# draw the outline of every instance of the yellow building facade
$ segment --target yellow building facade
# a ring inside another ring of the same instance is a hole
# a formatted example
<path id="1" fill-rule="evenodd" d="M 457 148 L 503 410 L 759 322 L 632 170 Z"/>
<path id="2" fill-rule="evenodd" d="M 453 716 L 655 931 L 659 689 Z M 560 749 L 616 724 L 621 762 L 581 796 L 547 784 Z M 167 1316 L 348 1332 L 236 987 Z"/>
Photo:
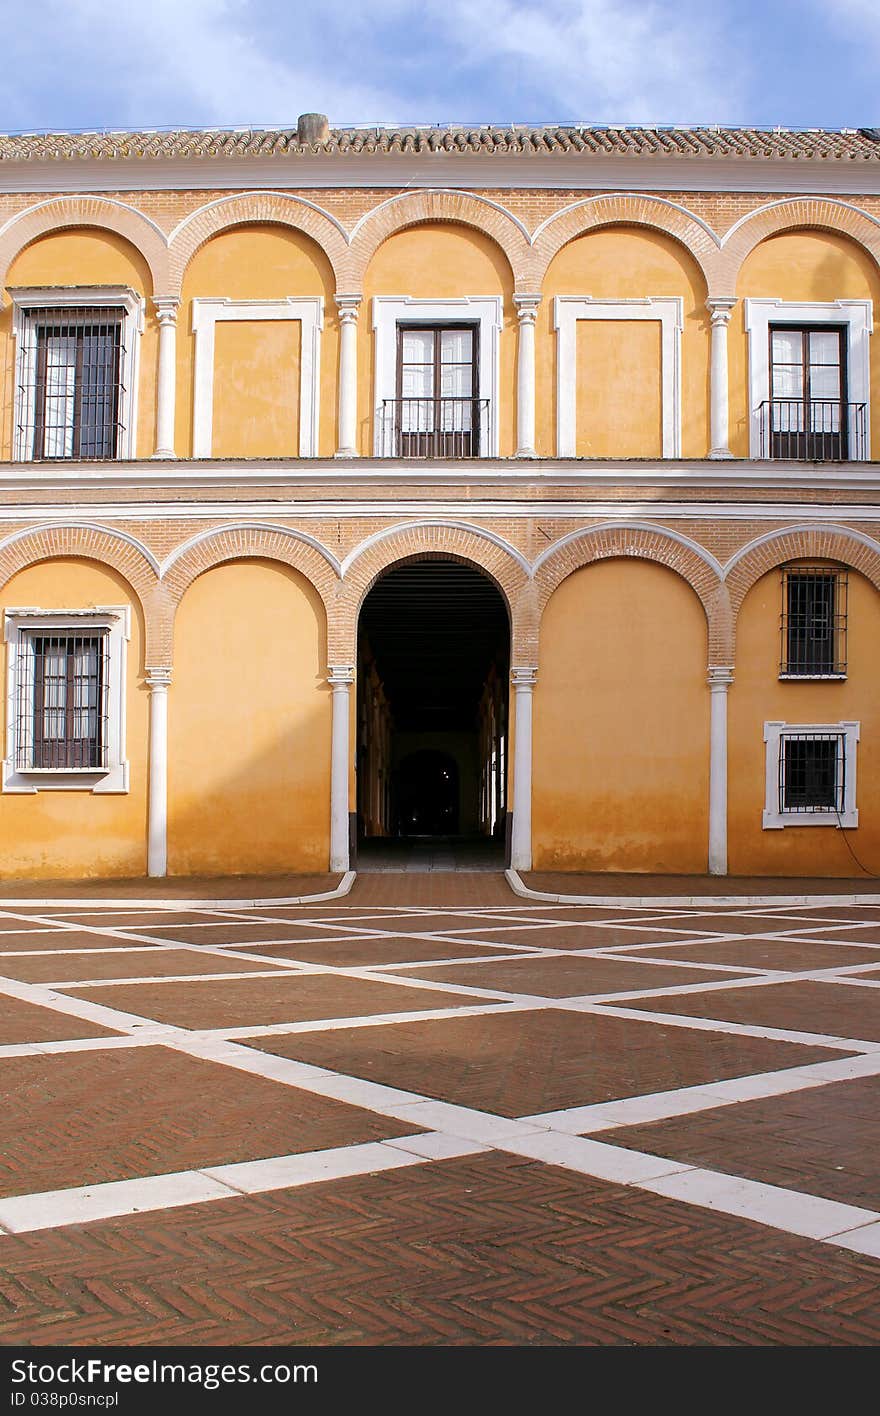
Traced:
<path id="1" fill-rule="evenodd" d="M 609 129 L 333 130 L 320 115 L 304 115 L 295 131 L 0 137 L 0 560 L 5 694 L 0 866 L 5 879 L 338 872 L 419 838 L 474 840 L 515 869 L 790 876 L 880 874 L 880 360 L 872 349 L 873 311 L 880 296 L 880 135 L 876 132 Z"/>

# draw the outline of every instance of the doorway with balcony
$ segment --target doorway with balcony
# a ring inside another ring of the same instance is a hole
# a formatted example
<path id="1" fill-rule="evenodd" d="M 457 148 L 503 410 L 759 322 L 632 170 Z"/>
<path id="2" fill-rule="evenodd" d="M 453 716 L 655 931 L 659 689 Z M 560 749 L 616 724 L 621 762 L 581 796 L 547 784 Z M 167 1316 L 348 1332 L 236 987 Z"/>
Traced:
<path id="1" fill-rule="evenodd" d="M 508 750 L 509 619 L 506 603 L 494 582 L 476 566 L 438 557 L 401 563 L 389 569 L 370 590 L 361 609 L 358 642 L 357 745 L 357 868 L 361 870 L 406 870 L 503 869 L 506 857 Z"/>

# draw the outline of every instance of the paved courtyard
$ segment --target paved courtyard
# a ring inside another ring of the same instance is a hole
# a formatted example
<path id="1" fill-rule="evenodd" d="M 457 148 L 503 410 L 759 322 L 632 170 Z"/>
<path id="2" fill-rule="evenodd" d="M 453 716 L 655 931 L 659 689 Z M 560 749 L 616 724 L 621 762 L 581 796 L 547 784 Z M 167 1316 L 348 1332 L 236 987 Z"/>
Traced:
<path id="1" fill-rule="evenodd" d="M 38 1344 L 878 1344 L 880 1332 L 880 904 L 562 905 L 517 899 L 499 875 L 363 875 L 347 897 L 316 905 L 205 908 L 180 899 L 167 907 L 7 904 L 0 912 L 0 1225 L 3 1258 L 2 1341 Z"/>

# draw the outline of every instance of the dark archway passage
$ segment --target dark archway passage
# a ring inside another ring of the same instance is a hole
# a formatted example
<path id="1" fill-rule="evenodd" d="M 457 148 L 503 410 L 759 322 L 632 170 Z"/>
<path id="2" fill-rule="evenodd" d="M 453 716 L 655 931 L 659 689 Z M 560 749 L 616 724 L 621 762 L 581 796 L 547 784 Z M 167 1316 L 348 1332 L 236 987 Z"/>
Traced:
<path id="1" fill-rule="evenodd" d="M 359 868 L 425 859 L 425 868 L 436 868 L 437 846 L 452 863 L 465 859 L 502 866 L 506 825 L 509 650 L 510 632 L 506 603 L 493 581 L 474 566 L 439 558 L 399 564 L 379 579 L 366 597 L 360 614 L 358 648 L 357 808 Z"/>

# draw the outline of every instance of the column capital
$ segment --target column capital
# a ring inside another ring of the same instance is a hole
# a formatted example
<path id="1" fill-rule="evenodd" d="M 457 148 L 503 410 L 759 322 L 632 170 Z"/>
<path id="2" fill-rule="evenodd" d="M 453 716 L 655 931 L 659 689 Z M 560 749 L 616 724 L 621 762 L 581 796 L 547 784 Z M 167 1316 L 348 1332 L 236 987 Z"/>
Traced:
<path id="1" fill-rule="evenodd" d="M 537 666 L 519 666 L 511 668 L 511 680 L 515 689 L 525 689 L 529 690 L 535 685 L 538 671 Z"/>
<path id="2" fill-rule="evenodd" d="M 335 301 L 340 321 L 343 325 L 357 322 L 359 310 L 363 297 L 358 294 L 344 294 L 340 293 L 335 295 Z"/>
<path id="3" fill-rule="evenodd" d="M 712 691 L 726 691 L 734 680 L 734 671 L 733 666 L 709 666 L 707 670 L 707 682 Z"/>
<path id="4" fill-rule="evenodd" d="M 164 296 L 159 295 L 151 297 L 152 303 L 160 325 L 176 324 L 180 303 L 179 297 L 173 296 Z"/>
<path id="5" fill-rule="evenodd" d="M 353 665 L 330 665 L 328 669 L 327 679 L 332 688 L 337 689 L 351 685 L 355 678 L 355 669 Z"/>
<path id="6" fill-rule="evenodd" d="M 725 326 L 729 325 L 731 314 L 738 301 L 737 297 L 711 297 L 706 300 L 706 308 L 710 312 L 712 324 Z"/>
<path id="7" fill-rule="evenodd" d="M 171 667 L 154 667 L 148 666 L 145 671 L 145 680 L 148 687 L 151 691 L 166 691 L 171 684 L 173 671 Z"/>
<path id="8" fill-rule="evenodd" d="M 514 294 L 513 301 L 517 311 L 517 317 L 520 325 L 527 324 L 535 324 L 538 309 L 542 298 L 541 294 L 524 293 Z"/>

